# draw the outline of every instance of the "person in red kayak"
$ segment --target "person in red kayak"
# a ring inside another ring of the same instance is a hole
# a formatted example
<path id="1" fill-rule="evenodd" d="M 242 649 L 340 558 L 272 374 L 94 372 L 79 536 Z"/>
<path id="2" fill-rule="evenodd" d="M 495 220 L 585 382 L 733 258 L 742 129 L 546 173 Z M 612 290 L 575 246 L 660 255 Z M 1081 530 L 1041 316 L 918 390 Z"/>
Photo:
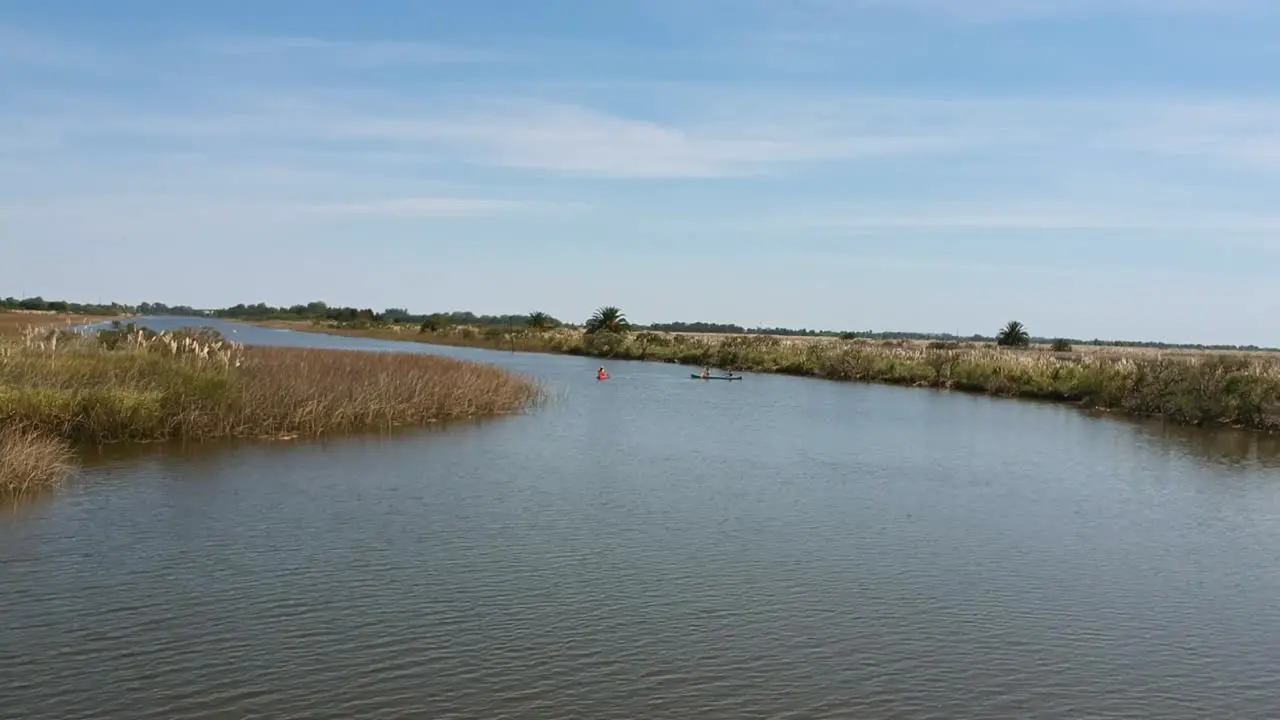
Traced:
<path id="1" fill-rule="evenodd" d="M 609 375 L 603 367 L 599 367 L 597 374 L 597 380 L 605 380 L 609 378 Z"/>

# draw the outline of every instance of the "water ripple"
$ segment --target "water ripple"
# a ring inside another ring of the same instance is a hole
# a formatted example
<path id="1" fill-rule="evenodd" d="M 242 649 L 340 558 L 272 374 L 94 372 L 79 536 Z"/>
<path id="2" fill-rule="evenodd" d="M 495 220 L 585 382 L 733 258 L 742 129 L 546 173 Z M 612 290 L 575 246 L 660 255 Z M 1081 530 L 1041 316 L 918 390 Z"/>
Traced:
<path id="1" fill-rule="evenodd" d="M 609 387 L 575 385 L 576 359 L 515 358 L 574 390 L 573 400 L 533 417 L 392 439 L 160 452 L 95 468 L 63 497 L 0 518 L 0 713 L 31 720 L 82 718 L 664 718 L 1127 718 L 1280 717 L 1280 570 L 1272 549 L 1280 545 L 1279 481 L 1265 469 L 1205 464 L 1204 453 L 1172 452 L 1148 431 L 1053 408 L 930 393 L 760 377 L 722 387 L 659 381 L 668 367 L 619 367 Z"/>

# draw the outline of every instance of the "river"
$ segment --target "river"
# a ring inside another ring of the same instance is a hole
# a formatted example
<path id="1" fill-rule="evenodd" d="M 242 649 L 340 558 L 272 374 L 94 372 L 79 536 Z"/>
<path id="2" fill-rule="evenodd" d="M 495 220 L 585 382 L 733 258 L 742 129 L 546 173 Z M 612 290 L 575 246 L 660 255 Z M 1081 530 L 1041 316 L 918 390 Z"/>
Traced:
<path id="1" fill-rule="evenodd" d="M 557 397 L 526 415 L 438 429 L 316 442 L 241 443 L 113 449 L 87 459 L 83 477 L 57 494 L 4 509 L 0 522 L 0 717 L 26 720 L 88 718 L 699 718 L 1280 718 L 1280 452 L 1272 439 L 1088 415 L 1069 407 L 931 391 L 759 375 L 734 383 L 692 381 L 687 367 L 610 361 L 611 381 L 595 381 L 596 359 L 435 347 L 287 332 L 211 322 L 239 342 L 433 352 L 498 364 L 540 377 Z"/>

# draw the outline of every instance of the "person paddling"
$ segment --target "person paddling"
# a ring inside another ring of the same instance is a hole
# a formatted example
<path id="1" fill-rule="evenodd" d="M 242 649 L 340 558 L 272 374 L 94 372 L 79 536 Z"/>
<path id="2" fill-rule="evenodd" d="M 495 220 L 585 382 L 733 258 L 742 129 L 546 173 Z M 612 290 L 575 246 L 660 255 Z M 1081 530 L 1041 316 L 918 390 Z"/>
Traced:
<path id="1" fill-rule="evenodd" d="M 599 367 L 597 374 L 597 380 L 604 380 L 609 378 L 608 374 L 603 367 Z"/>
<path id="2" fill-rule="evenodd" d="M 709 366 L 704 366 L 702 373 L 702 379 L 709 379 L 710 375 L 710 370 Z"/>

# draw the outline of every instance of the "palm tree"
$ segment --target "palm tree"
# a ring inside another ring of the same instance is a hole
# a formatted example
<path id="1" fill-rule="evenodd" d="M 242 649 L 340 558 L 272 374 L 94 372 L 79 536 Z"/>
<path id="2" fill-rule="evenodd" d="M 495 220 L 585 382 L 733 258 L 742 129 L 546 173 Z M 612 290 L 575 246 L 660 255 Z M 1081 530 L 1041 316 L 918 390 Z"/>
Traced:
<path id="1" fill-rule="evenodd" d="M 1010 321 L 999 332 L 996 337 L 996 344 L 1000 346 L 1013 347 L 1027 347 L 1030 343 L 1030 335 L 1023 325 L 1017 321 Z"/>
<path id="2" fill-rule="evenodd" d="M 549 314 L 538 311 L 529 313 L 527 320 L 528 327 L 535 330 L 541 330 L 549 328 L 553 326 L 554 322 L 552 318 Z"/>
<path id="3" fill-rule="evenodd" d="M 601 331 L 620 334 L 627 332 L 630 328 L 630 324 L 620 309 L 615 306 L 605 306 L 596 310 L 594 314 L 584 325 L 586 334 L 593 334 Z"/>

